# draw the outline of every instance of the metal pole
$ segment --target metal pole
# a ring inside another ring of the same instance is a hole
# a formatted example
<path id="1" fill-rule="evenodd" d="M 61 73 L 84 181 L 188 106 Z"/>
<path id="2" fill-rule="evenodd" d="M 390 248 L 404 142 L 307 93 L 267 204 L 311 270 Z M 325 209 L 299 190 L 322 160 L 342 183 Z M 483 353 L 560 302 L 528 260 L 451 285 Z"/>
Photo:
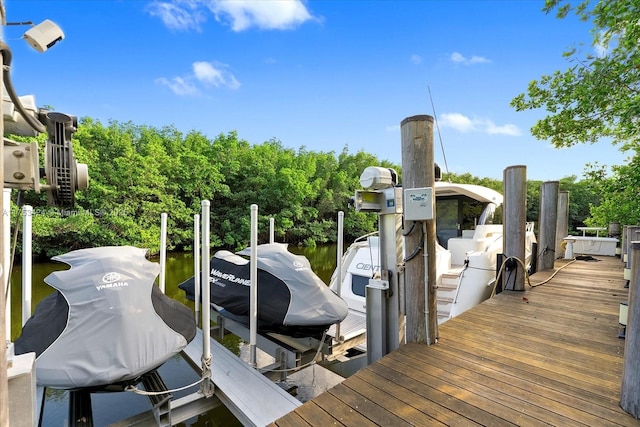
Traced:
<path id="1" fill-rule="evenodd" d="M 402 251 L 402 215 L 397 213 L 378 214 L 379 234 L 379 254 L 381 278 L 389 283 L 389 291 L 385 300 L 386 306 L 386 329 L 384 346 L 386 354 L 396 350 L 399 346 L 404 337 L 404 317 L 400 311 L 399 290 L 400 286 L 397 279 L 398 266 L 402 263 L 403 256 Z M 396 188 L 392 188 L 396 205 L 401 208 L 402 204 L 401 192 Z"/>
<path id="2" fill-rule="evenodd" d="M 343 264 L 344 237 L 343 233 L 344 219 L 344 214 L 343 210 L 338 212 L 337 227 L 337 241 L 336 264 L 337 274 L 336 281 L 337 279 L 336 289 L 337 295 L 341 296 L 341 289 L 344 278 L 343 277 L 343 270 L 342 272 Z M 343 341 L 340 329 L 341 323 L 337 323 L 336 328 L 335 337 L 337 341 Z"/>
<path id="3" fill-rule="evenodd" d="M 274 243 L 275 241 L 275 220 L 274 218 L 270 218 L 269 221 L 270 226 L 269 229 L 269 243 Z"/>
<path id="4" fill-rule="evenodd" d="M 211 357 L 210 348 L 210 299 L 209 272 L 209 268 L 203 268 L 201 273 L 202 293 L 202 317 L 203 343 L 203 358 Z M 208 262 L 210 255 L 210 202 L 207 200 L 202 200 L 202 246 L 201 244 L 202 253 L 201 258 L 204 263 Z"/>
<path id="5" fill-rule="evenodd" d="M 159 282 L 160 289 L 164 294 L 165 292 L 166 259 L 166 254 L 167 222 L 167 213 L 161 213 L 161 229 L 160 252 L 160 262 L 161 268 Z"/>
<path id="6" fill-rule="evenodd" d="M 33 210 L 32 206 L 26 205 L 23 208 L 23 216 L 22 255 L 22 293 L 23 297 L 22 302 L 22 325 L 24 325 L 31 315 L 32 301 L 32 220 Z"/>
<path id="7" fill-rule="evenodd" d="M 202 289 L 202 320 L 203 342 L 202 367 L 202 381 L 200 391 L 204 396 L 211 396 L 214 392 L 214 388 L 213 384 L 210 380 L 211 376 L 211 360 L 212 358 L 210 346 L 210 333 L 211 329 L 210 312 L 210 303 L 209 268 L 203 268 L 201 274 L 201 283 L 204 285 Z M 210 200 L 204 200 L 201 202 L 202 208 L 202 242 L 201 247 L 202 253 L 200 257 L 208 262 L 210 255 Z"/>
<path id="8" fill-rule="evenodd" d="M 10 265 L 11 251 L 11 206 L 10 202 L 11 198 L 11 189 L 3 188 L 3 206 L 6 208 L 3 215 L 5 220 L 2 229 L 2 236 L 3 256 L 2 260 L 3 268 L 7 273 L 11 271 Z M 5 277 L 4 287 L 6 298 L 6 310 L 5 314 L 6 340 L 11 341 L 11 316 L 12 310 L 11 299 L 11 280 L 8 273 Z"/>
<path id="9" fill-rule="evenodd" d="M 194 284 L 195 300 L 194 304 L 195 312 L 195 317 L 197 323 L 200 319 L 200 273 L 200 235 L 199 231 L 200 225 L 200 218 L 199 214 L 194 214 L 194 244 L 193 248 L 194 260 Z"/>
<path id="10" fill-rule="evenodd" d="M 251 239 L 250 272 L 250 363 L 253 368 L 257 367 L 256 353 L 257 337 L 257 305 L 258 301 L 257 264 L 257 234 L 258 204 L 251 204 Z"/>

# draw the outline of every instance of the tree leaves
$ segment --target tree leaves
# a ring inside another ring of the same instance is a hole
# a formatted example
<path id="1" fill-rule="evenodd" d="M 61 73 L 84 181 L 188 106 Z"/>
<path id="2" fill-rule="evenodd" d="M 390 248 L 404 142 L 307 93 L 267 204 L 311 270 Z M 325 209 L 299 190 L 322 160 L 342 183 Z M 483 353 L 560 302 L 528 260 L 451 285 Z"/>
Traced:
<path id="1" fill-rule="evenodd" d="M 637 146 L 640 141 L 640 131 L 638 125 L 640 98 L 638 87 L 640 79 L 640 52 L 637 48 L 637 42 L 640 38 L 640 29 L 637 23 L 640 18 L 640 3 L 635 0 L 621 0 L 597 2 L 590 8 L 592 2 L 584 1 L 574 8 L 561 0 L 548 0 L 543 10 L 548 13 L 555 9 L 559 18 L 565 18 L 571 11 L 581 19 L 593 22 L 592 34 L 593 42 L 590 48 L 596 48 L 599 54 L 595 56 L 590 52 L 585 52 L 574 47 L 564 54 L 574 64 L 566 70 L 554 72 L 530 83 L 526 92 L 513 98 L 511 105 L 518 111 L 543 108 L 549 114 L 536 123 L 531 130 L 534 137 L 550 140 L 557 147 L 568 147 L 578 143 L 592 143 L 602 138 L 609 138 L 624 151 Z"/>
<path id="2" fill-rule="evenodd" d="M 159 249 L 160 217 L 163 212 L 168 214 L 168 249 L 188 250 L 193 244 L 193 216 L 201 212 L 201 200 L 211 200 L 211 246 L 238 249 L 248 245 L 250 236 L 250 204 L 258 204 L 261 241 L 267 241 L 269 231 L 269 218 L 275 218 L 276 240 L 296 244 L 335 241 L 337 210 L 345 210 L 346 238 L 351 239 L 374 230 L 377 224 L 377 215 L 359 213 L 347 208 L 349 199 L 359 187 L 359 177 L 365 167 L 373 165 L 394 166 L 366 153 L 349 154 L 346 148 L 337 156 L 332 152 L 317 153 L 287 148 L 275 139 L 254 146 L 239 138 L 235 132 L 219 135 L 212 140 L 195 131 L 184 135 L 171 126 L 156 128 L 112 121 L 106 125 L 90 118 L 83 118 L 74 137 L 74 150 L 79 161 L 88 164 L 91 181 L 89 189 L 76 194 L 77 207 L 73 210 L 61 211 L 46 207 L 46 195 L 29 194 L 26 202 L 48 214 L 34 215 L 34 251 L 46 258 L 82 247 L 117 245 L 131 245 L 148 248 L 155 254 Z"/>

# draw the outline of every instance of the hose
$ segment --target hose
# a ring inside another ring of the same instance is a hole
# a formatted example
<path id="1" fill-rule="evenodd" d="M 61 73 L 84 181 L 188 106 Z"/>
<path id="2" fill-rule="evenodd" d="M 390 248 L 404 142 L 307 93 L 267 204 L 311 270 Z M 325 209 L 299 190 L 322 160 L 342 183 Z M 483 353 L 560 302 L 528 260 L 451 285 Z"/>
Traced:
<path id="1" fill-rule="evenodd" d="M 11 51 L 8 45 L 0 40 L 0 54 L 2 55 L 3 63 L 3 81 L 8 94 L 15 107 L 28 124 L 36 131 L 42 133 L 46 133 L 47 131 L 46 127 L 41 123 L 32 117 L 24 108 L 12 85 L 10 73 L 12 57 Z"/>

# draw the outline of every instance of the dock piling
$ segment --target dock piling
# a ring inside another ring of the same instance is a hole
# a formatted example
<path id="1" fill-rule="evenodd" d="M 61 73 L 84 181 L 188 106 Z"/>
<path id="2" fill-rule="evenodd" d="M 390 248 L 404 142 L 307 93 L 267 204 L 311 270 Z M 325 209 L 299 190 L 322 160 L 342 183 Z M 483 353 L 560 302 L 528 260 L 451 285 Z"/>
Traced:
<path id="1" fill-rule="evenodd" d="M 569 212 L 568 208 L 569 204 L 569 191 L 558 191 L 557 217 L 556 228 L 555 253 L 555 259 L 564 258 L 564 252 L 562 245 L 564 238 L 568 236 L 568 226 Z"/>
<path id="2" fill-rule="evenodd" d="M 415 232 L 405 235 L 405 247 L 412 249 L 423 245 L 423 257 L 406 262 L 405 275 L 406 342 L 435 344 L 438 332 L 437 317 L 436 282 L 436 230 L 435 219 L 418 222 Z M 435 169 L 433 149 L 433 133 L 434 117 L 427 115 L 419 115 L 406 118 L 401 122 L 401 135 L 403 178 L 403 189 L 409 189 L 435 186 Z M 404 228 L 409 231 L 412 221 L 405 221 Z"/>
<path id="3" fill-rule="evenodd" d="M 525 291 L 524 283 L 525 273 L 518 262 L 513 258 L 521 260 L 524 264 L 525 255 L 526 227 L 526 165 L 517 165 L 505 168 L 503 181 L 504 185 L 503 226 L 504 245 L 503 250 L 506 264 L 501 277 L 503 290 Z"/>
<path id="4" fill-rule="evenodd" d="M 541 184 L 540 204 L 538 224 L 539 224 L 539 241 L 538 246 L 540 255 L 538 261 L 537 271 L 540 271 L 554 268 L 555 253 L 558 210 L 559 181 L 548 181 Z"/>
<path id="5" fill-rule="evenodd" d="M 640 295 L 638 294 L 640 286 L 640 252 L 640 241 L 634 240 L 629 248 L 629 254 L 632 259 L 632 263 L 631 267 L 632 271 L 629 292 L 630 298 L 628 308 L 628 314 L 625 338 L 624 359 L 621 392 L 620 405 L 624 410 L 638 419 L 640 418 L 640 370 L 637 369 L 640 363 Z"/>

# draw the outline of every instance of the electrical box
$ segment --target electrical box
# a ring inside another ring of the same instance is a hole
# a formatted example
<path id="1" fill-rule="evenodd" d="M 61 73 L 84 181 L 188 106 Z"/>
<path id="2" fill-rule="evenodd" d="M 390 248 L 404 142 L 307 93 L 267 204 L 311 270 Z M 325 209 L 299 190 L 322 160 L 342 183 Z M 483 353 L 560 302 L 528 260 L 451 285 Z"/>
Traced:
<path id="1" fill-rule="evenodd" d="M 405 221 L 417 221 L 430 220 L 434 218 L 433 205 L 433 187 L 426 187 L 422 188 L 404 189 L 404 217 Z"/>
<path id="2" fill-rule="evenodd" d="M 354 202 L 356 210 L 366 212 L 376 212 L 382 214 L 393 214 L 402 213 L 402 190 L 398 186 L 381 190 L 356 190 L 355 195 Z"/>

